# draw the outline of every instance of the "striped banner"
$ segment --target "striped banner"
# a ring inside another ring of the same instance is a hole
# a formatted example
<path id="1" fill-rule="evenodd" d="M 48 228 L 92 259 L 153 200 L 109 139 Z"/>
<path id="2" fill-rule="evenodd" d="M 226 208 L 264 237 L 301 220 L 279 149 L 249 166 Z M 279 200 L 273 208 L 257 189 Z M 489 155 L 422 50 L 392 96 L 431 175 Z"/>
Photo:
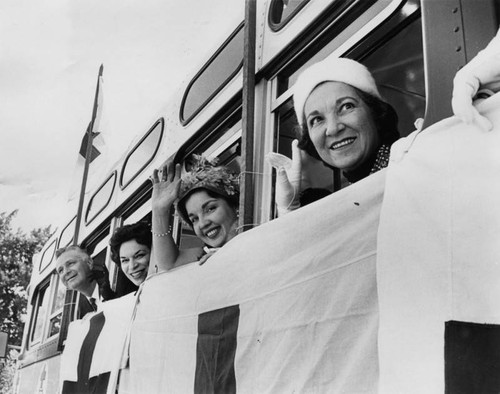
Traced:
<path id="1" fill-rule="evenodd" d="M 126 366 L 127 360 L 127 337 L 136 301 L 135 295 L 131 294 L 117 299 L 105 302 L 100 305 L 100 311 L 87 313 L 82 319 L 74 321 L 70 324 L 64 350 L 61 359 L 60 385 L 62 394 L 77 394 L 114 392 L 118 371 Z"/>
<path id="2" fill-rule="evenodd" d="M 375 282 L 376 235 L 384 182 L 384 171 L 340 192 L 236 237 L 202 266 L 195 263 L 152 277 L 144 283 L 131 333 L 130 354 L 130 367 L 123 372 L 119 388 L 119 393 L 188 393 L 375 392 L 378 378 L 377 346 L 376 341 L 378 322 L 377 292 Z"/>
<path id="3" fill-rule="evenodd" d="M 453 117 L 438 123 L 418 134 L 397 142 L 392 150 L 379 229 L 377 275 L 380 306 L 380 330 L 379 341 L 381 378 L 380 393 L 500 393 L 500 93 L 477 107 L 495 124 L 494 130 L 487 132 L 475 126 L 466 126 Z"/>

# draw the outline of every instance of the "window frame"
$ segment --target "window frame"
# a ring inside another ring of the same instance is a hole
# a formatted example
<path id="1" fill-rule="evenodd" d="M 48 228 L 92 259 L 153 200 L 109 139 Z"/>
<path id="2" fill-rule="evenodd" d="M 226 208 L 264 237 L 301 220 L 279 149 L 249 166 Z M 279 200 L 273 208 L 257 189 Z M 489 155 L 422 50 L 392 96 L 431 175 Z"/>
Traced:
<path id="1" fill-rule="evenodd" d="M 63 238 L 63 236 L 67 230 L 69 230 L 71 225 L 75 226 L 76 224 L 76 217 L 75 215 L 63 229 L 60 233 L 59 237 L 58 238 L 58 243 L 57 248 L 67 247 L 68 246 L 72 244 L 74 240 L 75 230 L 75 228 L 73 228 L 73 233 L 71 237 L 71 240 L 65 245 L 61 245 L 61 241 Z"/>
<path id="2" fill-rule="evenodd" d="M 95 218 L 99 216 L 99 214 L 107 208 L 113 196 L 116 185 L 117 176 L 117 172 L 113 171 L 99 187 L 89 200 L 86 211 L 85 218 L 85 224 L 87 225 L 91 223 Z M 95 197 L 106 185 L 113 178 L 113 183 L 111 191 L 105 204 L 90 218 L 89 217 L 90 211 L 92 206 L 92 202 Z"/>
<path id="3" fill-rule="evenodd" d="M 49 276 L 38 285 L 32 299 L 32 306 L 30 326 L 27 344 L 28 348 L 31 349 L 44 343 L 46 334 L 46 329 L 48 321 L 49 308 L 41 315 L 39 314 L 40 308 L 46 299 L 47 301 L 47 305 L 50 305 L 51 298 L 51 276 Z M 35 339 L 34 336 L 39 319 L 43 319 L 39 334 Z M 42 302 L 40 304 L 40 294 L 43 290 Z"/>
<path id="4" fill-rule="evenodd" d="M 62 325 L 63 318 L 64 304 L 64 300 L 62 307 L 52 312 L 50 311 L 53 306 L 57 296 L 58 291 L 62 285 L 63 289 L 64 287 L 60 281 L 59 277 L 55 269 L 51 277 L 51 283 L 50 285 L 52 289 L 51 292 L 51 300 L 49 300 L 51 308 L 48 309 L 47 313 L 48 315 L 46 324 L 47 328 L 46 340 L 50 340 L 50 339 L 54 338 L 60 334 Z M 50 335 L 50 324 L 53 318 L 60 314 L 61 315 L 61 319 L 60 323 L 61 325 L 57 333 Z M 64 289 L 64 298 L 66 297 L 66 289 Z"/>
<path id="5" fill-rule="evenodd" d="M 39 273 L 41 273 L 48 267 L 49 267 L 55 255 L 57 239 L 54 239 L 44 251 L 40 260 L 39 267 Z M 44 262 L 46 254 L 51 248 L 52 250 L 51 255 L 48 259 L 47 263 L 44 264 Z"/>
<path id="6" fill-rule="evenodd" d="M 304 7 L 308 4 L 310 0 L 303 0 L 286 18 L 282 19 L 279 23 L 275 23 L 272 19 L 273 8 L 279 0 L 271 0 L 268 12 L 268 16 L 267 21 L 270 29 L 274 32 L 278 32 L 286 26 Z"/>
<path id="7" fill-rule="evenodd" d="M 154 159 L 159 151 L 164 134 L 165 122 L 164 118 L 161 117 L 150 127 L 148 131 L 139 141 L 134 147 L 127 155 L 120 171 L 120 180 L 119 178 L 120 189 L 123 190 L 135 180 Z M 158 139 L 158 142 L 151 156 L 139 169 L 126 183 L 123 182 L 123 178 L 125 173 L 125 170 L 129 161 L 132 156 L 146 139 L 151 135 L 158 125 L 161 124 L 160 135 Z"/>
<path id="8" fill-rule="evenodd" d="M 212 94 L 208 96 L 206 100 L 188 117 L 184 119 L 184 111 L 186 102 L 192 87 L 199 78 L 209 67 L 213 62 L 223 51 L 237 34 L 244 29 L 244 21 L 238 25 L 238 26 L 210 58 L 195 75 L 191 80 L 184 91 L 179 110 L 179 120 L 182 126 L 186 126 L 211 102 L 213 98 L 217 96 L 238 73 L 242 70 L 244 61 L 243 50 L 242 51 L 242 57 L 240 62 L 233 72 L 224 80 Z"/>

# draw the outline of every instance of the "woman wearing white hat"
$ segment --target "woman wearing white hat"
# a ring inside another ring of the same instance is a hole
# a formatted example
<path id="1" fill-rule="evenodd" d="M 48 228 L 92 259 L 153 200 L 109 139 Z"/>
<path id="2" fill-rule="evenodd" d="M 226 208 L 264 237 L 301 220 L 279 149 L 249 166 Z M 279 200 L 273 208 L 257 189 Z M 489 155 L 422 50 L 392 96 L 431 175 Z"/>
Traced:
<path id="1" fill-rule="evenodd" d="M 349 182 L 353 183 L 387 166 L 389 157 L 390 147 L 400 136 L 397 127 L 398 117 L 392 106 L 383 100 L 371 74 L 365 66 L 353 60 L 344 58 L 327 58 L 305 70 L 299 77 L 294 87 L 294 106 L 298 121 L 301 126 L 299 143 L 291 144 L 294 155 L 293 166 L 288 176 L 271 154 L 270 163 L 278 169 L 278 188 L 288 188 L 288 193 L 278 189 L 280 196 L 277 200 L 279 212 L 285 212 L 296 206 L 300 188 L 300 176 L 291 173 L 300 171 L 300 148 L 316 159 L 322 160 L 329 167 L 340 169 Z"/>

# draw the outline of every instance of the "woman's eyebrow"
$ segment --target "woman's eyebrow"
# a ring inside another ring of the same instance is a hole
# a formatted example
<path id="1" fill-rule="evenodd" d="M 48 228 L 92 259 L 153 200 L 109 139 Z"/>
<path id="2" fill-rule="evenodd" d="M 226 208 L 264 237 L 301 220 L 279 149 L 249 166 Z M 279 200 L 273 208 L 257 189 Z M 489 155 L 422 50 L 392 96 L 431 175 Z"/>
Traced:
<path id="1" fill-rule="evenodd" d="M 341 97 L 336 100 L 336 104 L 340 104 L 342 102 L 346 100 L 350 100 L 349 99 L 357 102 L 359 101 L 356 97 L 350 96 L 343 96 Z"/>
<path id="2" fill-rule="evenodd" d="M 203 209 L 209 204 L 213 202 L 217 202 L 217 200 L 215 199 L 211 199 L 202 204 L 202 209 Z"/>

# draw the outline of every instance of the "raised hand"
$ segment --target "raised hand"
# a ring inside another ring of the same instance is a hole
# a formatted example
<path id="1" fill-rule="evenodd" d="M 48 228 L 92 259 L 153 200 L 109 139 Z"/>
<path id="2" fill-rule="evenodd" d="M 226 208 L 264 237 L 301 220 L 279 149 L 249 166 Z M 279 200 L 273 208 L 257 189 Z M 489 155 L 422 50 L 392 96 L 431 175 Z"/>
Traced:
<path id="1" fill-rule="evenodd" d="M 467 124 L 475 123 L 485 130 L 491 130 L 493 126 L 488 119 L 479 114 L 473 104 L 473 100 L 479 91 L 483 90 L 492 94 L 500 90 L 500 29 L 497 34 L 484 50 L 480 52 L 467 64 L 462 69 L 458 71 L 454 79 L 454 84 L 452 100 L 452 107 L 454 114 Z"/>
<path id="2" fill-rule="evenodd" d="M 168 211 L 174 203 L 178 197 L 181 183 L 181 165 L 179 164 L 174 165 L 172 163 L 162 166 L 159 170 L 155 169 L 150 179 L 153 183 L 152 204 L 153 210 Z"/>
<path id="3" fill-rule="evenodd" d="M 276 202 L 279 215 L 285 214 L 300 207 L 299 199 L 299 195 L 301 187 L 302 171 L 302 157 L 300 148 L 298 146 L 298 141 L 294 140 L 292 143 L 292 159 L 289 158 L 281 154 L 272 152 L 267 154 L 266 158 L 271 166 L 272 166 L 277 170 L 276 191 Z"/>

